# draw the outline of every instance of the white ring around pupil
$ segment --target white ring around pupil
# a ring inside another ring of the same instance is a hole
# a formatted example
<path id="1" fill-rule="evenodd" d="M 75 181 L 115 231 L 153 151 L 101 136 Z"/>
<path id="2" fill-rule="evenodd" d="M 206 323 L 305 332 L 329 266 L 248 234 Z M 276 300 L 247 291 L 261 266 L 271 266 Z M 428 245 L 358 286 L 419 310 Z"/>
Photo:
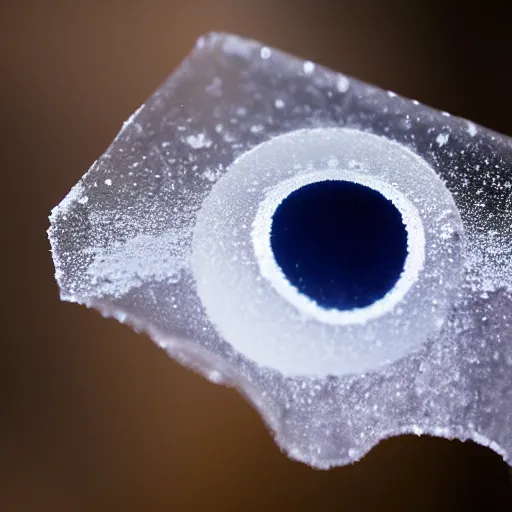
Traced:
<path id="1" fill-rule="evenodd" d="M 280 183 L 269 192 L 261 203 L 253 223 L 252 240 L 254 251 L 262 276 L 266 278 L 280 295 L 304 314 L 312 317 L 322 322 L 337 325 L 360 324 L 389 312 L 401 301 L 409 289 L 416 281 L 425 259 L 425 237 L 421 221 L 416 209 L 406 198 L 391 186 L 379 180 L 363 174 L 344 170 L 331 170 L 303 174 Z M 407 255 L 402 274 L 394 286 L 385 296 L 366 307 L 349 310 L 327 309 L 320 306 L 314 301 L 298 291 L 290 282 L 275 259 L 270 240 L 273 214 L 281 203 L 293 192 L 309 184 L 331 180 L 347 181 L 365 186 L 379 192 L 390 201 L 400 211 L 407 233 Z"/>

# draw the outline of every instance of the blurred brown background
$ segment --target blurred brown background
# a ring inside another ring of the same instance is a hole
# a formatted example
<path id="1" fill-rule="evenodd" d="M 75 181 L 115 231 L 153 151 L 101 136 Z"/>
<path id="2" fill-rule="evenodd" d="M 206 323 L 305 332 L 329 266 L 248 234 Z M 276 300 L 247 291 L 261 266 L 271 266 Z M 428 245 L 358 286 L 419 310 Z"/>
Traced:
<path id="1" fill-rule="evenodd" d="M 451 5 L 437 0 L 352 2 L 285 0 L 5 1 L 0 1 L 1 113 L 3 285 L 0 394 L 0 511 L 181 511 L 332 510 L 357 511 L 512 510 L 512 493 L 506 465 L 491 451 L 473 444 L 426 438 L 402 437 L 383 442 L 358 464 L 322 473 L 286 459 L 279 451 L 257 415 L 235 391 L 216 386 L 171 361 L 145 337 L 80 306 L 59 303 L 45 231 L 49 211 L 106 148 L 126 118 L 180 62 L 201 33 L 214 29 L 243 34 L 512 135 L 511 42 L 511 2 Z"/>

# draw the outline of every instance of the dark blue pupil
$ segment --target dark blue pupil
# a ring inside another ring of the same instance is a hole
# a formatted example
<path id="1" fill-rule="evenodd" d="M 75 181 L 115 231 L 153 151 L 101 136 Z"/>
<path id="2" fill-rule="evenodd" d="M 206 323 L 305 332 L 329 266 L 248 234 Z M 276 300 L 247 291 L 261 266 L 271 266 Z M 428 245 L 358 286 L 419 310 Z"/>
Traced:
<path id="1" fill-rule="evenodd" d="M 348 181 L 323 181 L 310 184 L 296 190 L 286 197 L 273 214 L 271 233 L 271 245 L 276 261 L 291 284 L 319 305 L 329 309 L 348 310 L 367 306 L 381 298 L 395 285 L 403 270 L 407 252 L 407 233 L 400 213 L 393 204 L 380 193 L 368 187 Z"/>

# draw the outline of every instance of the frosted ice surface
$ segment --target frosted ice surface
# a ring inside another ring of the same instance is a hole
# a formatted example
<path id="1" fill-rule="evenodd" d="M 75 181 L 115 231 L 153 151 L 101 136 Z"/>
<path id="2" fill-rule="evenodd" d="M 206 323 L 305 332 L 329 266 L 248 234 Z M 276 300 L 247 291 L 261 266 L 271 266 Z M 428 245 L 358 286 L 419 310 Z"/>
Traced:
<path id="1" fill-rule="evenodd" d="M 382 439 L 405 432 L 471 440 L 488 446 L 512 461 L 512 141 L 506 137 L 255 42 L 222 33 L 203 36 L 187 59 L 126 123 L 113 143 L 51 214 L 50 242 L 62 299 L 83 304 L 144 330 L 173 357 L 214 381 L 237 387 L 253 404 L 275 436 L 276 442 L 289 456 L 320 468 L 347 464 L 362 457 Z M 299 185 L 332 176 L 373 187 L 389 198 L 401 212 L 409 235 L 409 252 L 403 276 L 389 295 L 365 309 L 340 313 L 311 304 L 278 273 L 268 243 L 268 223 L 277 201 Z"/>

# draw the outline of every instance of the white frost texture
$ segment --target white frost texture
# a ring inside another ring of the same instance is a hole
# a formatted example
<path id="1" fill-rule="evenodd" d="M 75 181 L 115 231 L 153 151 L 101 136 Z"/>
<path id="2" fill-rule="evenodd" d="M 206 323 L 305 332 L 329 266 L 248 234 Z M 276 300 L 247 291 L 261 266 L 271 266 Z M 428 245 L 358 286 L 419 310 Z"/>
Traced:
<path id="1" fill-rule="evenodd" d="M 211 381 L 236 387 L 249 398 L 275 436 L 276 443 L 291 457 L 320 469 L 347 464 L 362 457 L 383 438 L 406 433 L 427 434 L 473 441 L 489 446 L 510 463 L 512 455 L 512 140 L 473 124 L 252 41 L 225 34 L 207 34 L 169 79 L 126 122 L 112 144 L 50 215 L 49 239 L 62 299 L 90 306 L 146 332 L 173 358 L 202 372 Z M 362 309 L 341 311 L 321 307 L 292 287 L 276 262 L 269 240 L 273 213 L 286 196 L 303 185 L 328 180 L 342 180 L 364 185 L 384 195 L 400 212 L 407 234 L 407 259 L 397 284 L 381 299 Z"/>

